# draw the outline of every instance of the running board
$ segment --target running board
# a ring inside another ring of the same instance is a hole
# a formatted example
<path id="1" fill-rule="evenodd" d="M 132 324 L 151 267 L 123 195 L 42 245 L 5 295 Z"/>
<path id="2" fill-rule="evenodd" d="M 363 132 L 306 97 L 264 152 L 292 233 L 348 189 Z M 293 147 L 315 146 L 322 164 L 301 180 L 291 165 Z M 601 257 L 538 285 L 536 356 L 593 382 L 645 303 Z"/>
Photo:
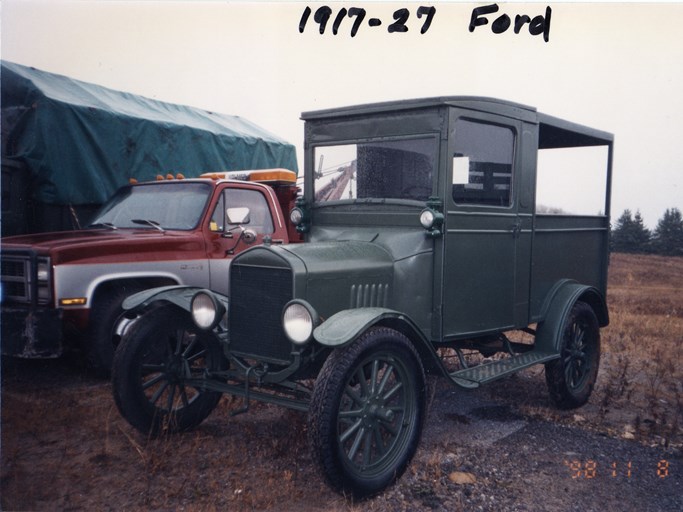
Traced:
<path id="1" fill-rule="evenodd" d="M 517 355 L 504 359 L 467 368 L 453 372 L 449 374 L 454 383 L 462 387 L 470 389 L 476 388 L 483 384 L 490 382 L 516 372 L 522 369 L 551 361 L 559 357 L 558 353 L 552 353 L 532 351 L 526 353 Z"/>

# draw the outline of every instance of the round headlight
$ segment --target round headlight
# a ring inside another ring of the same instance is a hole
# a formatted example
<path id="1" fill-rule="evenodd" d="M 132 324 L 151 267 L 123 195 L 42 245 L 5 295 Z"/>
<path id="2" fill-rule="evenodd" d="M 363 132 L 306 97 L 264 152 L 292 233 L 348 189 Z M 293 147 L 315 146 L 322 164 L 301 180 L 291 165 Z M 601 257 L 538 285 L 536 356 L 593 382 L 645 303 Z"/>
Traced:
<path id="1" fill-rule="evenodd" d="M 200 328 L 204 330 L 208 330 L 212 329 L 220 322 L 221 318 L 225 312 L 223 305 L 218 302 L 214 296 L 206 292 L 199 292 L 192 298 L 191 305 L 191 311 L 194 322 Z"/>
<path id="2" fill-rule="evenodd" d="M 314 329 L 318 324 L 317 315 L 311 306 L 305 303 L 297 301 L 293 301 L 286 305 L 283 312 L 283 327 L 286 334 L 292 343 L 300 345 L 307 343 L 311 338 Z"/>
<path id="3" fill-rule="evenodd" d="M 291 210 L 290 215 L 290 220 L 292 224 L 296 226 L 302 223 L 304 219 L 304 211 L 297 207 L 296 207 Z"/>
<path id="4" fill-rule="evenodd" d="M 420 215 L 420 222 L 422 226 L 426 229 L 431 229 L 433 226 L 436 218 L 433 210 L 429 209 L 424 209 Z"/>

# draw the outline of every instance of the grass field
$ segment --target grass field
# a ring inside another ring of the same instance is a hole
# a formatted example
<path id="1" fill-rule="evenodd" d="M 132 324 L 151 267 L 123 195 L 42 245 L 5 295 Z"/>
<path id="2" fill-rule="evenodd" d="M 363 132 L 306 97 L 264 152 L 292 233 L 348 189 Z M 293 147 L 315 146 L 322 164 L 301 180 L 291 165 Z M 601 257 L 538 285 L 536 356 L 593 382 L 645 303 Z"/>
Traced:
<path id="1" fill-rule="evenodd" d="M 597 395 L 592 402 L 599 405 L 606 416 L 613 410 L 624 410 L 634 417 L 628 418 L 626 436 L 644 437 L 656 442 L 683 444 L 683 258 L 670 258 L 651 255 L 612 254 L 611 258 L 608 297 L 611 324 L 603 331 L 603 370 L 600 375 Z"/>

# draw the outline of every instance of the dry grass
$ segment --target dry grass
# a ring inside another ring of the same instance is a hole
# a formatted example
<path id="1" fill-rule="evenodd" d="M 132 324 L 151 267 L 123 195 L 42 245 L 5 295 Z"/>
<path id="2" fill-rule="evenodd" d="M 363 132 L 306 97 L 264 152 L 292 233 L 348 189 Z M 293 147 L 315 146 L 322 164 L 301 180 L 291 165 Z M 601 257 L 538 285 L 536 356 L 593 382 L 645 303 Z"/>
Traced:
<path id="1" fill-rule="evenodd" d="M 611 259 L 608 298 L 612 322 L 603 332 L 603 367 L 596 396 L 605 414 L 618 409 L 629 411 L 624 427 L 627 438 L 631 434 L 644 440 L 665 444 L 683 445 L 683 297 L 683 258 L 668 258 L 656 256 L 613 254 Z"/>

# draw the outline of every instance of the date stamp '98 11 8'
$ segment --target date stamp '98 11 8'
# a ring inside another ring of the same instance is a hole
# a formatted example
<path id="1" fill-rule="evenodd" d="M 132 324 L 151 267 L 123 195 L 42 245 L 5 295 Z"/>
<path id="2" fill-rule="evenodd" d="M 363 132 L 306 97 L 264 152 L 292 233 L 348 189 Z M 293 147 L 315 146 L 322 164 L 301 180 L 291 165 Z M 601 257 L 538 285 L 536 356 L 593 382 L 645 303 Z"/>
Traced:
<path id="1" fill-rule="evenodd" d="M 637 477 L 638 473 L 647 471 L 647 468 L 639 468 L 631 461 L 617 462 L 613 461 L 607 464 L 598 464 L 597 460 L 589 460 L 584 461 L 576 460 L 565 460 L 564 464 L 569 469 L 571 478 L 575 480 L 580 479 L 585 479 L 589 480 L 601 477 L 616 478 L 624 478 L 629 479 Z M 656 476 L 662 480 L 670 476 L 671 467 L 668 460 L 662 459 L 657 462 L 656 466 L 649 469 L 655 472 Z"/>

